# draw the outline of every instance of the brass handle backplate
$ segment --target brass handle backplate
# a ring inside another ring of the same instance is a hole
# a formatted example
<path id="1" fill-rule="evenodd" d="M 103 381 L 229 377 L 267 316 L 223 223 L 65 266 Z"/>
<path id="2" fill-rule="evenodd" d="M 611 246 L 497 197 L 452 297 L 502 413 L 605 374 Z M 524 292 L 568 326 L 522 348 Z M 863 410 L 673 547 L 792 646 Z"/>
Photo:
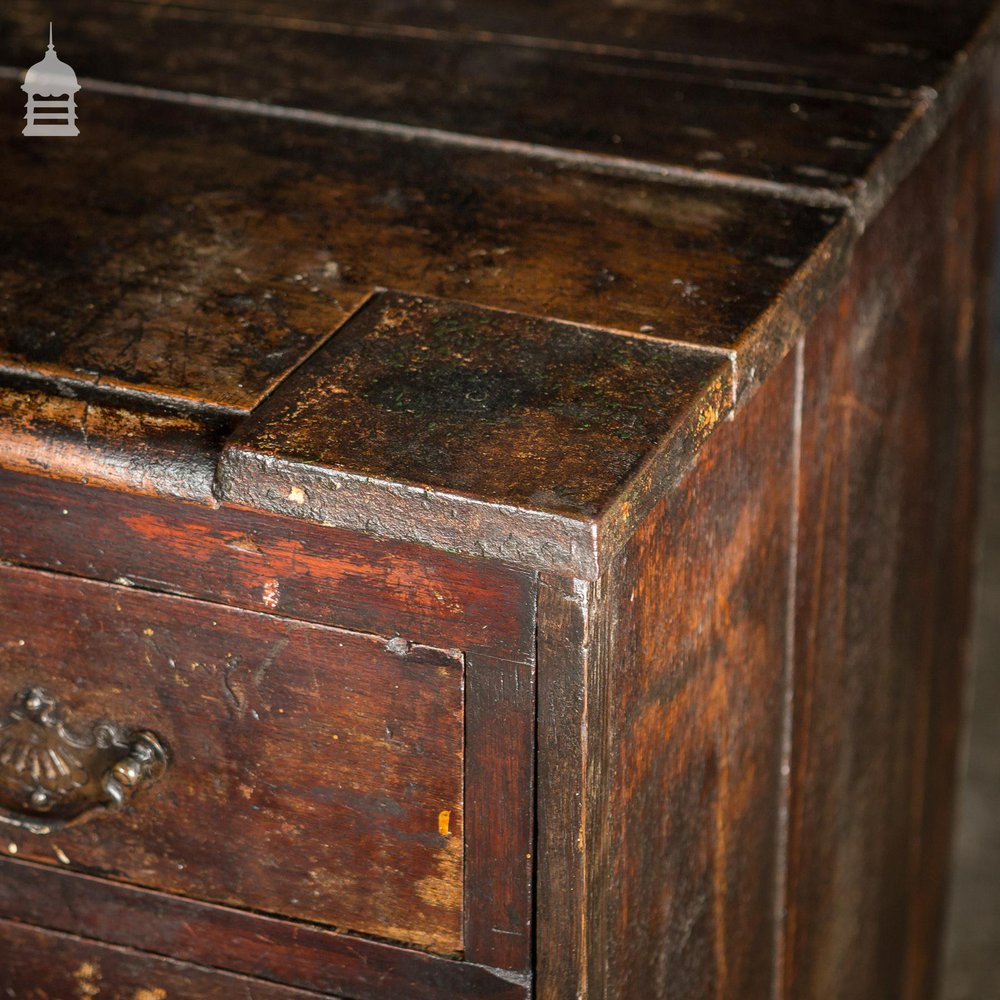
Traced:
<path id="1" fill-rule="evenodd" d="M 167 756 L 157 736 L 147 731 L 130 731 L 106 721 L 97 722 L 81 732 L 71 728 L 61 719 L 56 700 L 41 688 L 30 688 L 17 695 L 8 714 L 0 722 L 0 822 L 38 834 L 54 833 L 99 814 L 120 810 L 141 788 L 157 781 L 167 769 Z"/>

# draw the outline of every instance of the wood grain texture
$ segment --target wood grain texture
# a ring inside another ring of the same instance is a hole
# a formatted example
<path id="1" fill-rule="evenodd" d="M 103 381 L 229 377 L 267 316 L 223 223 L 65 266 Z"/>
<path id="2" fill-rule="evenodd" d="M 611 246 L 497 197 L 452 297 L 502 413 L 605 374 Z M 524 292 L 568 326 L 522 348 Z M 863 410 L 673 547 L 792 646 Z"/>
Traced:
<path id="1" fill-rule="evenodd" d="M 165 958 L 157 958 L 130 950 L 85 940 L 75 936 L 48 931 L 0 920 L 0 954 L 4 955 L 0 983 L 11 1000 L 88 1000 L 97 996 L 107 1000 L 166 1000 L 173 997 L 197 997 L 201 1000 L 233 1000 L 238 997 L 248 1000 L 318 1000 L 319 994 L 214 971 Z"/>
<path id="2" fill-rule="evenodd" d="M 775 902 L 793 486 L 794 357 L 789 357 L 732 423 L 723 424 L 704 447 L 698 463 L 609 566 L 591 595 L 542 582 L 540 601 L 539 696 L 539 943 L 539 997 L 633 997 L 704 996 L 762 999 L 771 996 Z"/>
<path id="3" fill-rule="evenodd" d="M 120 493 L 0 471 L 0 560 L 213 602 L 427 644 L 473 651 L 525 663 L 534 658 L 533 577 L 505 566 L 255 512 L 222 507 L 216 510 L 154 498 L 136 499 Z"/>
<path id="4" fill-rule="evenodd" d="M 601 968 L 591 970 L 591 979 L 602 974 L 608 997 L 711 996 L 744 1000 L 771 996 L 779 820 L 790 550 L 792 543 L 795 381 L 794 356 L 788 357 L 733 423 L 722 426 L 703 449 L 698 465 L 634 537 L 601 581 L 595 656 L 604 661 L 607 707 L 608 779 L 601 807 L 592 818 L 599 843 L 594 856 L 607 858 L 602 887 L 609 943 Z"/>
<path id="5" fill-rule="evenodd" d="M 463 660 L 460 654 L 175 598 L 19 569 L 0 569 L 4 703 L 26 687 L 43 686 L 83 724 L 106 718 L 120 725 L 153 730 L 169 750 L 170 772 L 126 814 L 97 820 L 48 837 L 10 831 L 22 857 L 59 865 L 58 851 L 77 869 L 198 899 L 235 904 L 455 953 L 462 949 L 463 823 Z M 447 831 L 438 822 L 443 809 L 451 814 Z"/>
<path id="6" fill-rule="evenodd" d="M 219 10 L 196 12 L 176 5 L 94 7 L 79 1 L 61 3 L 60 16 L 72 29 L 59 44 L 66 58 L 92 76 L 121 83 L 197 92 L 479 137 L 585 152 L 601 156 L 845 193 L 871 168 L 874 158 L 915 105 L 911 98 L 875 102 L 809 92 L 789 73 L 781 88 L 767 71 L 752 79 L 715 66 L 670 64 L 660 60 L 465 39 L 323 30 L 322 22 L 250 16 Z M 0 63 L 30 66 L 47 31 L 47 14 L 37 2 L 10 0 L 0 14 Z"/>
<path id="7" fill-rule="evenodd" d="M 44 840 L 15 833 L 17 860 L 0 863 L 0 951 L 17 949 L 15 988 L 221 995 L 527 999 L 928 1000 L 934 985 L 962 698 L 989 224 L 998 168 L 995 80 L 978 79 L 997 52 L 986 0 L 691 4 L 685 1 L 311 0 L 112 0 L 100 17 L 66 0 L 87 22 L 63 53 L 85 74 L 88 50 L 105 52 L 108 82 L 84 89 L 81 139 L 71 146 L 9 141 L 0 165 L 8 208 L 0 225 L 0 557 L 35 569 L 0 567 L 0 672 L 14 691 L 41 680 L 81 715 L 161 730 L 173 757 L 172 773 L 123 815 Z M 47 12 L 24 0 L 0 11 L 0 59 L 25 60 Z M 11 86 L 0 110 L 17 121 L 21 95 Z M 260 55 L 296 38 L 299 58 Z M 142 92 L 143 82 L 216 97 Z M 6 918 L 50 926 L 49 937 Z"/>
<path id="8" fill-rule="evenodd" d="M 0 468 L 114 489 L 124 492 L 212 504 L 215 468 L 222 441 L 231 429 L 231 421 L 191 409 L 171 409 L 150 406 L 122 405 L 122 401 L 73 389 L 66 396 L 29 384 L 0 385 Z"/>
<path id="9" fill-rule="evenodd" d="M 508 972 L 500 973 L 475 965 L 371 940 L 189 900 L 22 861 L 6 859 L 0 862 L 0 917 L 25 922 L 189 962 L 214 967 L 310 990 L 364 1000 L 441 1000 L 526 1000 L 529 985 Z"/>
<path id="10" fill-rule="evenodd" d="M 700 4 L 682 0 L 560 0 L 542 5 L 526 0 L 498 3 L 487 0 L 276 0 L 181 0 L 177 7 L 193 9 L 191 16 L 202 22 L 217 11 L 236 11 L 253 23 L 275 26 L 290 22 L 309 30 L 347 29 L 359 33 L 415 34 L 433 31 L 434 36 L 507 39 L 529 47 L 548 46 L 597 54 L 620 50 L 630 55 L 654 55 L 662 61 L 684 65 L 711 63 L 733 73 L 770 74 L 786 86 L 792 80 L 811 87 L 878 97 L 904 95 L 936 81 L 991 7 L 989 0 L 961 0 L 943 5 L 929 0 L 852 0 L 832 6 L 815 0 L 765 4 L 736 0 Z M 151 9 L 154 0 L 140 0 L 141 6 Z"/>
<path id="11" fill-rule="evenodd" d="M 67 377 L 82 383 L 140 389 L 241 413 L 253 407 L 299 359 L 339 325 L 364 294 L 347 290 L 327 268 L 330 258 L 326 241 L 304 238 L 302 221 L 252 205 L 275 183 L 275 162 L 212 140 L 211 123 L 186 121 L 173 139 L 134 141 L 160 116 L 131 105 L 123 116 L 110 106 L 103 117 L 91 101 L 86 128 L 73 144 L 19 142 L 21 135 L 10 137 L 0 164 L 0 186 L 8 193 L 0 228 L 0 367 Z M 39 197 L 39 177 L 44 177 L 44 197 Z"/>
<path id="12" fill-rule="evenodd" d="M 732 393 L 729 362 L 725 355 L 429 299 L 390 294 L 379 297 L 228 440 L 219 468 L 218 495 L 227 502 L 530 565 L 574 569 L 581 577 L 593 573 L 601 555 L 598 546 L 628 530 L 620 522 L 640 519 L 653 494 L 648 485 L 674 477 L 728 409 Z"/>
<path id="13" fill-rule="evenodd" d="M 836 212 L 739 191 L 707 191 L 479 151 L 183 105 L 91 93 L 88 98 L 86 132 L 72 145 L 12 143 L 0 164 L 0 177 L 13 207 L 2 220 L 4 290 L 3 366 L 57 372 L 108 385 L 117 381 L 236 406 L 249 405 L 246 395 L 233 400 L 241 381 L 255 403 L 265 385 L 249 379 L 257 363 L 276 377 L 308 347 L 336 328 L 375 285 L 595 325 L 730 348 L 784 288 L 841 216 Z M 65 249 L 50 258 L 43 234 L 58 224 L 51 219 L 74 220 Z M 147 297 L 179 327 L 154 325 L 155 309 L 140 326 Z M 33 207 L 40 171 L 48 178 L 46 207 L 40 216 Z M 81 288 L 100 319 L 79 328 Z M 1 106 L 13 119 L 23 114 L 15 89 Z M 267 338 L 287 336 L 280 351 Z M 252 361 L 254 350 L 278 351 Z M 183 350 L 184 329 L 194 340 Z"/>
<path id="14" fill-rule="evenodd" d="M 465 704 L 466 727 L 464 820 L 466 833 L 464 957 L 470 961 L 497 968 L 511 969 L 530 979 L 533 953 L 533 892 L 535 816 L 535 664 L 511 664 L 473 654 L 467 658 Z"/>
<path id="15" fill-rule="evenodd" d="M 997 168 L 996 94 L 984 91 L 961 110 L 948 134 L 898 192 L 881 219 L 859 245 L 851 277 L 807 338 L 800 533 L 793 779 L 786 994 L 789 998 L 930 997 L 935 989 L 952 811 L 955 759 L 964 687 L 983 348 L 988 328 L 986 295 Z"/>
<path id="16" fill-rule="evenodd" d="M 594 846 L 600 830 L 592 815 L 604 792 L 607 760 L 601 711 L 607 686 L 592 674 L 597 665 L 591 660 L 594 584 L 543 574 L 538 589 L 538 670 L 537 777 L 538 787 L 535 990 L 541 999 L 603 996 L 600 969 L 591 989 L 590 965 L 599 965 L 606 946 L 606 910 L 599 904 L 602 889 L 599 877 L 607 872 L 596 862 Z"/>

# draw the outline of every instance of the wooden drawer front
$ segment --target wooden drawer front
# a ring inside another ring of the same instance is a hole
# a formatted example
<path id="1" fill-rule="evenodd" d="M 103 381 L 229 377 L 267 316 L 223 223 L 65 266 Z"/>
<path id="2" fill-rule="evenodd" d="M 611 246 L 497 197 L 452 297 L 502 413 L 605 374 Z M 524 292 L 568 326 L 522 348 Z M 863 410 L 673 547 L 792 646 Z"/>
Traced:
<path id="1" fill-rule="evenodd" d="M 14 1000 L 41 1000 L 45 998 L 84 1000 L 95 998 L 102 1000 L 235 1000 L 242 998 L 259 1000 L 319 1000 L 317 994 L 144 954 L 128 949 L 102 945 L 76 937 L 0 920 L 0 996 Z"/>
<path id="2" fill-rule="evenodd" d="M 461 654 L 189 600 L 8 567 L 0 569 L 0 696 L 4 717 L 19 692 L 38 685 L 57 700 L 71 729 L 85 729 L 99 720 L 154 733 L 167 748 L 169 770 L 154 786 L 139 789 L 122 812 L 105 813 L 45 836 L 0 824 L 0 843 L 17 855 L 191 897 L 299 918 L 446 952 L 462 949 L 464 668 Z M 26 741 L 25 723 L 0 732 L 0 741 Z M 0 749 L 0 766 L 8 776 L 20 758 Z M 16 806 L 9 788 L 0 792 L 8 809 Z"/>

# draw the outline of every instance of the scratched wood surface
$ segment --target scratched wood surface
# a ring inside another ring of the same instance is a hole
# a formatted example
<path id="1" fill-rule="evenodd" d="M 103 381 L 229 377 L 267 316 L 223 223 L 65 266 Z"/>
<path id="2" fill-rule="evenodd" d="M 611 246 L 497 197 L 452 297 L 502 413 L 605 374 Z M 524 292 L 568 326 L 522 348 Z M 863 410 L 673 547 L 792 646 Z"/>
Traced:
<path id="1" fill-rule="evenodd" d="M 116 382 L 226 407 L 250 407 L 304 351 L 333 331 L 376 285 L 455 298 L 479 304 L 729 348 L 770 305 L 839 219 L 839 212 L 736 191 L 710 191 L 600 174 L 525 159 L 197 108 L 90 93 L 86 129 L 71 145 L 10 142 L 0 163 L 0 179 L 9 199 L 2 220 L 0 364 L 7 370 L 67 374 L 106 385 Z M 15 87 L 0 106 L 15 120 L 24 112 Z M 36 196 L 40 173 L 47 179 L 41 206 Z"/>
<path id="2" fill-rule="evenodd" d="M 539 838 L 545 868 L 551 855 L 558 881 L 541 890 L 539 946 L 547 952 L 537 985 L 539 997 L 589 996 L 763 998 L 771 995 L 783 722 L 789 575 L 793 503 L 795 359 L 792 355 L 733 423 L 724 424 L 705 446 L 698 465 L 636 534 L 600 580 L 586 612 L 594 621 L 582 629 L 570 595 L 551 594 L 543 606 L 556 615 L 539 623 L 543 631 L 565 621 L 556 643 L 540 650 L 540 787 L 571 789 L 585 798 L 566 816 L 555 789 L 539 820 L 559 823 Z M 572 670 L 582 671 L 583 695 L 565 702 L 544 694 L 572 683 Z M 587 942 L 561 954 L 561 941 L 575 941 L 580 926 Z M 548 679 L 549 670 L 570 674 Z"/>
<path id="3" fill-rule="evenodd" d="M 560 0 L 542 5 L 527 0 L 499 3 L 481 0 L 266 0 L 177 0 L 171 5 L 199 23 L 225 12 L 237 12 L 251 23 L 272 28 L 290 24 L 315 32 L 343 29 L 408 36 L 427 32 L 433 37 L 470 36 L 485 39 L 510 38 L 526 46 L 548 45 L 592 54 L 621 49 L 630 54 L 647 53 L 684 65 L 714 63 L 731 72 L 771 72 L 787 87 L 790 78 L 811 86 L 878 97 L 895 96 L 935 83 L 992 5 L 988 0 L 961 0 L 942 5 L 931 0 L 850 0 L 832 6 L 817 0 L 764 4 L 743 0 L 726 0 L 705 4 L 682 0 Z M 155 0 L 137 0 L 141 9 L 156 10 Z M 126 10 L 137 5 L 132 2 L 118 4 Z"/>
<path id="4" fill-rule="evenodd" d="M 146 498 L 140 504 L 124 493 L 50 481 L 43 477 L 0 472 L 0 560 L 155 591 L 164 591 L 268 613 L 423 643 L 472 651 L 520 663 L 533 660 L 534 632 L 530 611 L 535 597 L 532 576 L 497 564 L 238 509 L 206 510 L 200 506 Z"/>
<path id="5" fill-rule="evenodd" d="M 126 814 L 47 837 L 9 831 L 20 856 L 59 866 L 56 846 L 72 867 L 194 898 L 222 902 L 422 945 L 441 952 L 461 952 L 463 912 L 463 662 L 460 654 L 196 602 L 20 569 L 0 570 L 3 706 L 26 687 L 41 686 L 62 701 L 78 726 L 104 719 L 158 733 L 173 760 L 168 775 Z"/>
<path id="6" fill-rule="evenodd" d="M 45 998 L 84 1000 L 99 997 L 103 1000 L 167 1000 L 174 997 L 197 997 L 201 1000 L 233 1000 L 236 996 L 257 1000 L 316 1000 L 319 994 L 257 980 L 103 944 L 72 935 L 41 930 L 0 919 L 0 952 L 3 956 L 3 986 L 6 996 L 15 1000 L 41 1000 Z"/>
<path id="7" fill-rule="evenodd" d="M 112 0 L 97 13 L 72 0 L 54 12 L 13 0 L 0 11 L 0 119 L 21 120 L 16 68 L 39 57 L 47 18 L 80 26 L 59 50 L 90 80 L 81 97 L 82 136 L 71 144 L 24 142 L 12 127 L 0 163 L 0 558 L 34 568 L 0 568 L 0 660 L 13 692 L 44 675 L 76 715 L 153 726 L 167 738 L 175 770 L 124 816 L 45 839 L 15 834 L 18 861 L 0 863 L 0 948 L 18 954 L 8 989 L 94 995 L 302 996 L 611 999 L 710 995 L 729 1000 L 925 1000 L 934 984 L 959 718 L 976 447 L 976 382 L 996 154 L 995 87 L 959 105 L 995 54 L 984 0 L 819 3 L 469 0 Z M 878 214 L 951 116 L 962 123 Z M 227 104 L 235 96 L 296 106 L 300 114 Z M 213 94 L 184 102 L 140 85 Z"/>
<path id="8" fill-rule="evenodd" d="M 216 10 L 196 12 L 173 4 L 142 7 L 121 4 L 102 7 L 97 16 L 91 4 L 62 2 L 59 52 L 84 75 L 114 82 L 259 101 L 274 105 L 592 154 L 604 157 L 771 181 L 844 194 L 872 168 L 873 160 L 916 105 L 914 99 L 858 100 L 851 95 L 815 94 L 789 76 L 781 87 L 765 72 L 748 79 L 716 66 L 670 64 L 654 58 L 568 51 L 554 47 L 401 34 L 392 35 L 320 30 L 313 19 L 300 24 L 281 18 L 269 24 Z M 35 59 L 52 11 L 36 2 L 9 0 L 0 13 L 0 65 L 30 65 Z"/>
<path id="9" fill-rule="evenodd" d="M 936 984 L 966 662 L 984 346 L 990 329 L 987 302 L 998 150 L 996 112 L 983 96 L 965 105 L 949 133 L 905 184 L 859 247 L 851 279 L 829 305 L 806 342 L 796 650 L 795 727 L 790 843 L 786 993 L 788 998 L 931 997 Z"/>
<path id="10" fill-rule="evenodd" d="M 185 899 L 17 859 L 0 859 L 0 918 L 32 924 L 140 950 L 319 992 L 363 1000 L 405 997 L 410 1000 L 526 1000 L 528 978 L 520 978 L 467 962 L 457 962 L 428 953 L 307 925 Z"/>
<path id="11" fill-rule="evenodd" d="M 375 300 L 290 380 L 282 394 L 265 403 L 227 442 L 219 472 L 219 496 L 230 502 L 334 525 L 353 525 L 360 517 L 390 534 L 425 541 L 425 521 L 443 524 L 433 542 L 515 562 L 526 562 L 540 549 L 546 562 L 590 570 L 595 561 L 595 523 L 610 508 L 617 521 L 639 514 L 649 490 L 633 488 L 633 481 L 675 474 L 731 404 L 730 364 L 724 355 L 501 312 L 391 293 Z M 646 471 L 665 439 L 675 442 L 662 471 Z M 634 494 L 636 511 L 620 511 L 619 496 Z"/>

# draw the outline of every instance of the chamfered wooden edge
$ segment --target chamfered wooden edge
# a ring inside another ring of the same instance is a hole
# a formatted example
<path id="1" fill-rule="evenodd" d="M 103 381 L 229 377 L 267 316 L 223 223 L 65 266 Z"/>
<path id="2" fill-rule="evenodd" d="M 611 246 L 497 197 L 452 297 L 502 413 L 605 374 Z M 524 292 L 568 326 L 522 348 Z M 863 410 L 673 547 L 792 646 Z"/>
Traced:
<path id="1" fill-rule="evenodd" d="M 460 1000 L 523 1000 L 530 995 L 527 975 L 488 968 L 364 938 L 211 904 L 198 903 L 152 890 L 136 888 L 77 873 L 53 870 L 39 864 L 15 859 L 0 860 L 0 917 L 199 965 L 237 973 L 320 993 L 351 996 L 361 1000 L 383 1000 L 390 996 L 405 996 L 414 1000 L 435 1000 L 443 995 Z"/>

